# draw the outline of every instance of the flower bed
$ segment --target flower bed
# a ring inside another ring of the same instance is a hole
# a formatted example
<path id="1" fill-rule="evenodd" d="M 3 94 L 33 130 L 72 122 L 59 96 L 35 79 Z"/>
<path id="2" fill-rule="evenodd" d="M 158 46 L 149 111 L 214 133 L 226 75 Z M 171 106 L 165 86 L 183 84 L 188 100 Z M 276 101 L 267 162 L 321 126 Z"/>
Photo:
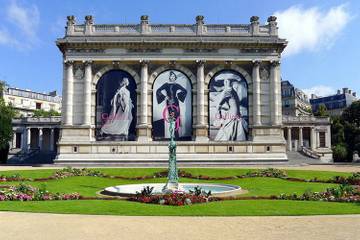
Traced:
<path id="1" fill-rule="evenodd" d="M 34 201 L 57 200 L 76 200 L 80 199 L 80 195 L 77 193 L 66 194 L 56 193 L 51 193 L 46 190 L 45 187 L 43 187 L 39 189 L 29 185 L 21 184 L 20 185 L 7 187 L 0 191 L 0 201 Z"/>
<path id="2" fill-rule="evenodd" d="M 360 187 L 353 187 L 349 185 L 342 185 L 336 188 L 329 188 L 324 192 L 305 192 L 304 194 L 298 195 L 296 194 L 288 195 L 283 194 L 276 198 L 278 199 L 289 200 L 300 200 L 305 201 L 303 200 L 312 201 L 321 201 L 344 202 L 360 202 Z"/>
<path id="3" fill-rule="evenodd" d="M 143 203 L 147 203 L 165 205 L 178 206 L 189 205 L 199 203 L 205 203 L 213 200 L 213 198 L 202 195 L 198 195 L 185 193 L 181 192 L 175 192 L 168 194 L 162 195 L 140 196 L 129 198 L 130 201 L 135 201 Z"/>

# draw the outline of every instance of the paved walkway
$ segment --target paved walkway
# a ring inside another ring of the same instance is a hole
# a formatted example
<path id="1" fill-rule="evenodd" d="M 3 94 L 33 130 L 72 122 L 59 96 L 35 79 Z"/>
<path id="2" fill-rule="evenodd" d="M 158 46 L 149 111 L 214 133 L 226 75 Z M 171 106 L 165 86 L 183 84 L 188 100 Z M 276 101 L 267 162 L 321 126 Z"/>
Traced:
<path id="1" fill-rule="evenodd" d="M 119 239 L 123 240 L 130 239 L 144 239 L 149 240 L 170 239 L 174 240 L 183 239 L 229 240 L 234 239 L 270 240 L 275 239 L 298 240 L 331 240 L 335 239 L 348 240 L 358 239 L 360 235 L 360 215 L 324 216 L 296 217 L 130 217 L 108 216 L 76 215 L 25 213 L 0 212 L 0 239 L 23 240 L 53 240 L 74 239 L 78 240 L 107 239 Z"/>

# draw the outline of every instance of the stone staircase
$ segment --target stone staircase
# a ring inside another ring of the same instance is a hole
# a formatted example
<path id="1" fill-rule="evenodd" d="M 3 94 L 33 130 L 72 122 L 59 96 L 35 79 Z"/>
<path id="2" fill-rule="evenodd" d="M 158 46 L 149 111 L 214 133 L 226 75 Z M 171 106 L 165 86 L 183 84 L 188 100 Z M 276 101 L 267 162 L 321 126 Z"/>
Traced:
<path id="1" fill-rule="evenodd" d="M 53 164 L 56 153 L 50 152 L 41 152 L 38 150 L 33 150 L 31 151 L 26 153 L 22 152 L 18 152 L 18 153 L 13 155 L 9 155 L 9 160 L 8 158 L 7 164 L 12 165 L 27 165 L 48 164 Z"/>
<path id="2" fill-rule="evenodd" d="M 289 159 L 289 164 L 327 164 L 319 159 L 312 158 L 301 153 L 302 152 L 289 151 L 288 153 L 287 151 L 288 161 Z"/>

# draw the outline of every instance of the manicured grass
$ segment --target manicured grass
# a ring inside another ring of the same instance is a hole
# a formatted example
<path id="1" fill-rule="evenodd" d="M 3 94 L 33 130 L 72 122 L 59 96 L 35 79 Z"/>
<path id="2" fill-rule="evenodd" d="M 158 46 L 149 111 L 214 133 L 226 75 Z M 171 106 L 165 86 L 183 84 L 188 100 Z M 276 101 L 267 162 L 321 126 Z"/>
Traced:
<path id="1" fill-rule="evenodd" d="M 240 169 L 217 168 L 181 168 L 181 170 L 191 173 L 195 176 L 199 175 L 215 177 L 223 177 L 241 175 L 246 174 L 247 172 L 259 170 L 257 169 L 245 169 L 239 168 Z M 127 177 L 131 177 L 148 175 L 152 175 L 157 172 L 164 171 L 167 169 L 165 168 L 94 168 L 94 170 L 98 170 L 106 174 L 111 175 L 117 175 Z M 335 176 L 347 176 L 352 173 L 340 172 L 323 171 L 301 170 L 286 170 L 289 177 L 308 179 L 318 178 L 324 180 L 329 179 Z M 8 176 L 19 173 L 22 177 L 31 178 L 44 178 L 48 177 L 54 173 L 58 169 L 40 169 L 37 170 L 0 171 L 0 175 L 4 175 Z"/>
<path id="2" fill-rule="evenodd" d="M 207 181 L 203 180 L 180 178 L 181 182 L 215 183 L 221 183 L 237 185 L 249 191 L 245 196 L 262 196 L 279 195 L 283 193 L 293 194 L 294 193 L 300 194 L 306 191 L 323 191 L 327 188 L 336 186 L 336 184 L 310 183 L 308 182 L 294 182 L 273 178 L 249 178 L 229 180 L 217 180 Z M 56 192 L 67 193 L 77 192 L 84 196 L 96 196 L 96 192 L 100 191 L 106 187 L 124 184 L 147 183 L 165 183 L 166 179 L 133 180 L 114 179 L 94 177 L 73 177 L 57 180 L 52 180 L 45 182 L 23 182 L 38 187 L 45 185 L 48 191 L 56 193 Z M 16 185 L 20 182 L 9 182 L 5 185 Z"/>
<path id="3" fill-rule="evenodd" d="M 65 213 L 96 214 L 131 215 L 148 215 L 211 216 L 288 215 L 340 214 L 360 214 L 360 204 L 344 203 L 316 202 L 273 200 L 237 200 L 207 203 L 181 207 L 144 204 L 126 201 L 104 200 L 80 200 L 78 201 L 52 201 L 30 202 L 0 202 L 0 211 L 19 211 Z M 249 192 L 243 196 L 265 196 L 296 193 L 301 194 L 307 191 L 323 192 L 326 188 L 338 186 L 335 184 L 331 184 L 307 182 L 296 182 L 275 178 L 258 178 L 240 178 L 228 180 L 203 180 L 180 178 L 180 182 L 219 183 L 238 185 Z M 77 192 L 84 196 L 94 196 L 105 187 L 123 184 L 140 183 L 151 183 L 166 182 L 166 178 L 158 178 L 142 180 L 130 180 L 94 177 L 72 177 L 56 180 L 51 180 L 44 182 L 24 182 L 37 187 L 45 184 L 48 191 L 52 192 L 69 193 Z M 180 169 L 195 175 L 199 175 L 215 177 L 222 177 L 238 175 L 242 175 L 249 171 L 253 171 L 256 169 L 211 169 L 190 168 Z M 104 168 L 99 170 L 105 174 L 129 177 L 137 177 L 147 175 L 152 175 L 156 172 L 166 170 L 162 168 L 154 168 L 150 169 L 140 168 L 131 169 L 119 168 Z M 317 178 L 325 180 L 333 177 L 351 175 L 349 173 L 317 171 L 287 170 L 289 177 L 309 179 Z M 4 171 L 0 173 L 9 176 L 18 172 L 22 177 L 33 178 L 43 178 L 48 177 L 56 171 L 56 169 L 40 169 L 38 170 Z M 1 185 L 16 185 L 21 182 L 2 182 Z"/>
<path id="4" fill-rule="evenodd" d="M 294 215 L 315 215 L 338 214 L 360 214 L 360 206 L 356 204 L 346 203 L 312 202 L 299 201 L 267 200 L 240 200 L 217 202 L 178 207 L 174 206 L 165 206 L 124 201 L 104 200 L 80 200 L 78 201 L 58 201 L 36 202 L 0 202 L 0 211 L 7 211 L 41 212 L 54 213 L 83 214 L 114 215 L 143 216 L 271 216 Z"/>

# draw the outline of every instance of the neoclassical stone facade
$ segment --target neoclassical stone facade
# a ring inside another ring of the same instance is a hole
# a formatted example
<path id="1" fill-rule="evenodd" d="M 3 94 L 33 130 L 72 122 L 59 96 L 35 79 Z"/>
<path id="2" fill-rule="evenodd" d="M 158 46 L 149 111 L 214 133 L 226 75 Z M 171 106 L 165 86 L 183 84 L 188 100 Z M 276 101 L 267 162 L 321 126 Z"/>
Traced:
<path id="1" fill-rule="evenodd" d="M 249 24 L 205 24 L 202 16 L 196 17 L 196 23 L 192 25 L 178 24 L 150 24 L 147 16 L 142 16 L 140 24 L 128 25 L 120 25 L 94 24 L 93 16 L 85 16 L 85 24 L 77 24 L 73 16 L 69 16 L 64 37 L 57 40 L 57 45 L 62 53 L 64 62 L 62 124 L 56 163 L 75 162 L 124 162 L 129 163 L 167 161 L 167 115 L 174 114 L 177 120 L 178 156 L 180 161 L 192 163 L 226 163 L 260 161 L 286 161 L 286 143 L 283 135 L 282 122 L 280 70 L 281 53 L 288 42 L 278 37 L 276 18 L 272 16 L 268 18 L 268 25 L 259 25 L 259 17 L 252 17 Z"/>

